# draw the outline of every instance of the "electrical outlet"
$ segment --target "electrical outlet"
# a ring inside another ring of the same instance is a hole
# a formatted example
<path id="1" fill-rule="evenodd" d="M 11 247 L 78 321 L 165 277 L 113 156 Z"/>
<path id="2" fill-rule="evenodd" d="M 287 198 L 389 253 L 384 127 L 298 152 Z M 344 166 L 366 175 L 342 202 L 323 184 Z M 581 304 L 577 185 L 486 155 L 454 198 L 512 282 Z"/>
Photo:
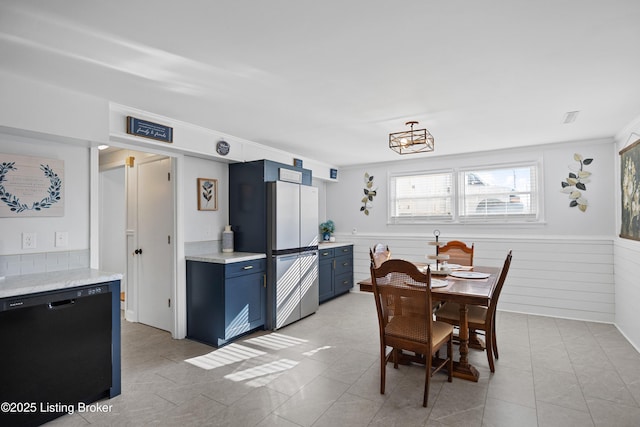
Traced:
<path id="1" fill-rule="evenodd" d="M 68 245 L 68 232 L 55 232 L 55 247 L 67 247 Z"/>
<path id="2" fill-rule="evenodd" d="M 357 234 L 357 228 L 354 227 L 352 230 L 352 234 Z"/>
<path id="3" fill-rule="evenodd" d="M 22 233 L 22 249 L 35 249 L 37 245 L 36 244 L 36 233 Z"/>

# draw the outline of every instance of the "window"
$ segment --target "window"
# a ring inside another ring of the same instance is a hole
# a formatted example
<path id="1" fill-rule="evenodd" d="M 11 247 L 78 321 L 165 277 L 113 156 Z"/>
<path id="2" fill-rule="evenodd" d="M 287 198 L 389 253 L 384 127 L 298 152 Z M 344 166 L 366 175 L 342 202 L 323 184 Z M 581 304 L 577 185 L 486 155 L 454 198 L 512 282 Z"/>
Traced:
<path id="1" fill-rule="evenodd" d="M 398 224 L 405 223 L 423 223 L 443 221 L 461 222 L 488 221 L 515 222 L 537 220 L 539 216 L 538 207 L 538 165 L 532 162 L 486 168 L 460 169 L 445 171 L 390 175 L 389 183 L 389 222 Z"/>
<path id="2" fill-rule="evenodd" d="M 459 189 L 458 193 L 459 205 L 459 210 L 458 214 L 461 219 L 468 219 L 515 218 L 524 219 L 537 218 L 537 168 L 535 164 L 527 164 L 488 169 L 478 169 L 459 171 Z"/>
<path id="3" fill-rule="evenodd" d="M 453 215 L 453 172 L 441 172 L 439 173 L 429 173 L 410 175 L 396 175 L 390 177 L 390 216 L 391 222 L 418 222 L 429 219 L 451 219 Z"/>

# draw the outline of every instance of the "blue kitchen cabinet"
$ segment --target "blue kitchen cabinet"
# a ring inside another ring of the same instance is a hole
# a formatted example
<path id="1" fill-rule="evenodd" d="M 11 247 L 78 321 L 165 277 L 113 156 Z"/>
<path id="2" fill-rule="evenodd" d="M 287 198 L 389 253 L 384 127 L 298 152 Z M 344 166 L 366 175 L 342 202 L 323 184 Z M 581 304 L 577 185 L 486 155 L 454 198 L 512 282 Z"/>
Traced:
<path id="1" fill-rule="evenodd" d="M 353 287 L 353 245 L 346 245 L 330 248 L 319 248 L 319 300 L 321 303 L 347 292 Z"/>
<path id="2" fill-rule="evenodd" d="M 225 264 L 195 261 L 187 261 L 187 337 L 219 348 L 240 336 L 257 329 L 263 329 L 266 321 L 266 259 L 250 260 Z"/>

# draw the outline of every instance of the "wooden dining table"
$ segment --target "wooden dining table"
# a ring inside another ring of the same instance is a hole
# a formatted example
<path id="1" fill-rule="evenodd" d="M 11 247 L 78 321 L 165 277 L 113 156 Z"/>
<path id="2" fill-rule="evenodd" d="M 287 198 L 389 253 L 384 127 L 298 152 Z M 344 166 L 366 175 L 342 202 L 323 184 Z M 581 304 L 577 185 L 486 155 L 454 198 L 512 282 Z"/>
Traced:
<path id="1" fill-rule="evenodd" d="M 469 345 L 468 305 L 488 306 L 493 294 L 500 272 L 500 268 L 492 267 L 475 266 L 470 270 L 464 270 L 491 274 L 487 279 L 468 279 L 449 276 L 440 276 L 432 275 L 432 279 L 445 280 L 449 283 L 444 287 L 432 287 L 432 300 L 438 301 L 458 303 L 460 307 L 459 348 L 459 360 L 454 362 L 453 376 L 464 379 L 477 382 L 479 378 L 479 373 L 475 367 L 468 362 Z M 420 267 L 426 265 L 415 263 Z"/>

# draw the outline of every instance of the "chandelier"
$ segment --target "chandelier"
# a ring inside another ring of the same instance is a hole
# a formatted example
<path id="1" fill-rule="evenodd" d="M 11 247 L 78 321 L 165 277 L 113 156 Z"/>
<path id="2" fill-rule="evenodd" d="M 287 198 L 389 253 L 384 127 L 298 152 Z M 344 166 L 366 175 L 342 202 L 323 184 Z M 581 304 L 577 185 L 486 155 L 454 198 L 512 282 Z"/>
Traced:
<path id="1" fill-rule="evenodd" d="M 425 152 L 430 152 L 434 150 L 434 138 L 426 129 L 414 130 L 414 125 L 416 125 L 420 122 L 414 121 L 410 121 L 405 124 L 411 127 L 412 130 L 393 133 L 389 134 L 389 148 L 401 155 Z"/>

